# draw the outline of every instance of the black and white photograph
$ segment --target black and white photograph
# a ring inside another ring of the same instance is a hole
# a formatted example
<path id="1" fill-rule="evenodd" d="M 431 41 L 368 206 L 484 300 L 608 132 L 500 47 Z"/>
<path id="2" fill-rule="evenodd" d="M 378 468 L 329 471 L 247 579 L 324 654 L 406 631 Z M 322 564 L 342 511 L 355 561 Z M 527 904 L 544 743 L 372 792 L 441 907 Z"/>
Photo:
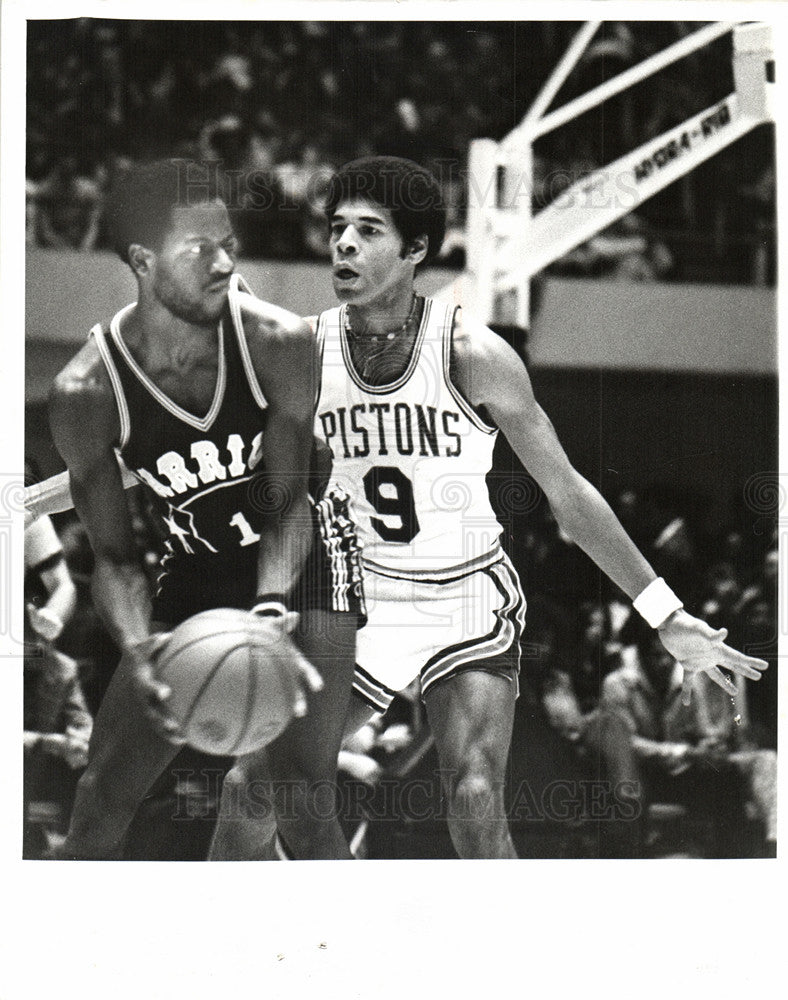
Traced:
<path id="1" fill-rule="evenodd" d="M 91 892 L 146 899 L 144 921 L 175 896 L 207 908 L 213 891 L 258 895 L 274 928 L 278 900 L 301 914 L 300 964 L 270 937 L 262 945 L 272 997 L 296 995 L 293 974 L 339 973 L 322 917 L 328 895 L 377 956 L 387 922 L 433 926 L 411 892 L 438 895 L 448 922 L 515 950 L 552 927 L 553 961 L 617 959 L 614 929 L 603 937 L 600 896 L 623 927 L 662 913 L 685 941 L 675 961 L 702 995 L 763 980 L 751 957 L 711 943 L 719 906 L 726 938 L 756 942 L 759 909 L 735 910 L 735 892 L 773 885 L 778 869 L 778 643 L 783 642 L 788 488 L 780 469 L 778 350 L 778 90 L 781 68 L 777 4 L 606 4 L 537 4 L 295 3 L 276 11 L 261 4 L 4 4 L 2 28 L 2 281 L 9 363 L 2 474 L 3 641 L 11 704 L 5 728 L 16 807 L 2 839 L 24 907 L 56 888 L 66 923 Z M 196 985 L 201 942 L 175 931 L 175 992 L 208 997 L 210 978 Z M 108 959 L 97 962 L 85 996 L 126 993 Z M 345 996 L 402 996 L 375 981 Z M 460 998 L 485 987 L 452 968 Z M 504 910 L 485 900 L 485 889 L 506 893 Z M 644 992 L 664 996 L 667 973 Z M 252 931 L 246 897 L 241 941 Z"/>

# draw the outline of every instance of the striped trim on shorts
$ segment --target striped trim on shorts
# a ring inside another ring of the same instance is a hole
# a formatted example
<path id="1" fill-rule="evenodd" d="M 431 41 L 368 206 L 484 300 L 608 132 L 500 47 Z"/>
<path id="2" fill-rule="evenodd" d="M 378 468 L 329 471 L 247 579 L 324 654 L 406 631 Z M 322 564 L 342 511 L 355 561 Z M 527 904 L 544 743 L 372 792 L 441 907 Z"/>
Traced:
<path id="1" fill-rule="evenodd" d="M 492 620 L 488 632 L 439 647 L 418 669 L 422 698 L 436 684 L 466 670 L 479 670 L 504 676 L 515 685 L 515 695 L 519 694 L 518 676 L 520 665 L 520 644 L 525 622 L 526 602 L 518 576 L 508 557 L 501 551 L 495 561 L 461 574 L 442 572 L 433 576 L 422 575 L 418 581 L 419 585 L 427 585 L 428 592 L 434 587 L 436 606 L 440 603 L 441 592 L 447 585 L 479 575 L 489 578 L 502 600 L 501 607 L 490 611 Z M 385 712 L 392 702 L 396 692 L 362 666 L 357 663 L 353 685 L 354 694 L 378 712 Z M 375 624 L 375 605 L 371 603 L 371 623 Z M 418 593 L 421 600 L 428 600 L 423 589 Z M 403 621 L 403 629 L 407 629 L 407 623 Z"/>
<path id="2" fill-rule="evenodd" d="M 504 556 L 500 561 L 479 571 L 491 578 L 505 602 L 502 608 L 495 612 L 496 622 L 488 634 L 481 638 L 469 640 L 439 651 L 430 659 L 421 672 L 422 698 L 432 685 L 470 666 L 475 668 L 510 674 L 512 670 L 516 687 L 520 660 L 519 643 L 524 628 L 526 603 L 519 579 L 508 557 Z M 485 666 L 483 661 L 494 659 L 514 649 L 516 659 L 515 664 L 504 669 L 490 664 Z"/>

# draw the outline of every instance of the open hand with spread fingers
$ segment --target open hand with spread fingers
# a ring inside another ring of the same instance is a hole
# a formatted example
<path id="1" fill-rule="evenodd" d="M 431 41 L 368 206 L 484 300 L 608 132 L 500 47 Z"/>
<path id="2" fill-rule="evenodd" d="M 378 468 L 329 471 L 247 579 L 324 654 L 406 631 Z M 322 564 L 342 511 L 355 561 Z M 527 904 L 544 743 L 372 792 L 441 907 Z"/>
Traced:
<path id="1" fill-rule="evenodd" d="M 724 668 L 743 677 L 753 680 L 760 680 L 761 672 L 769 666 L 765 660 L 748 656 L 725 644 L 728 633 L 726 629 L 714 629 L 705 622 L 681 610 L 677 610 L 657 629 L 663 646 L 683 667 L 683 704 L 689 704 L 694 677 L 701 672 L 706 673 L 710 679 L 732 695 L 738 693 L 735 684 L 720 668 Z"/>

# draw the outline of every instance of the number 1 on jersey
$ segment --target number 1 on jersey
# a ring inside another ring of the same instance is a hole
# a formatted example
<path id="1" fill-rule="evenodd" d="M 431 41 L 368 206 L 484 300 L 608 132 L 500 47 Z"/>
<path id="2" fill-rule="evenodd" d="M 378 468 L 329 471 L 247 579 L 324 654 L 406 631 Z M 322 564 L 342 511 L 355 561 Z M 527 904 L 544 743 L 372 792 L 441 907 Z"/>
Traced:
<path id="1" fill-rule="evenodd" d="M 392 466 L 374 466 L 365 474 L 363 481 L 367 500 L 377 513 L 391 517 L 399 517 L 400 525 L 392 528 L 379 518 L 371 517 L 371 524 L 379 535 L 386 541 L 408 543 L 413 540 L 420 528 L 416 512 L 412 483 L 399 468 Z"/>
<path id="2" fill-rule="evenodd" d="M 254 532 L 246 518 L 241 512 L 237 512 L 229 522 L 231 526 L 237 527 L 241 533 L 240 546 L 245 547 L 259 542 L 261 537 L 258 533 Z"/>

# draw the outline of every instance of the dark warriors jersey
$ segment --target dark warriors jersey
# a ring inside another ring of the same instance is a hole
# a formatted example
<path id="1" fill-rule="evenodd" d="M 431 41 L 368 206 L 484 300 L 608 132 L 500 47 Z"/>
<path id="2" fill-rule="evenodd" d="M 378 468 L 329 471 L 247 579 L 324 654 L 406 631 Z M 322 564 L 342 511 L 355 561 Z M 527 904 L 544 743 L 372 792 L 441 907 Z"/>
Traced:
<path id="1" fill-rule="evenodd" d="M 261 454 L 267 404 L 257 380 L 245 338 L 238 295 L 238 276 L 233 276 L 227 306 L 218 326 L 218 371 L 213 399 L 205 414 L 192 414 L 174 402 L 146 375 L 132 355 L 120 332 L 123 319 L 133 306 L 127 306 L 114 316 L 107 331 L 98 325 L 91 330 L 109 374 L 117 402 L 121 428 L 118 450 L 128 468 L 154 493 L 164 527 L 166 552 L 160 586 L 168 575 L 195 580 L 196 575 L 209 574 L 218 582 L 239 575 L 246 577 L 255 572 L 262 508 L 266 490 Z"/>

